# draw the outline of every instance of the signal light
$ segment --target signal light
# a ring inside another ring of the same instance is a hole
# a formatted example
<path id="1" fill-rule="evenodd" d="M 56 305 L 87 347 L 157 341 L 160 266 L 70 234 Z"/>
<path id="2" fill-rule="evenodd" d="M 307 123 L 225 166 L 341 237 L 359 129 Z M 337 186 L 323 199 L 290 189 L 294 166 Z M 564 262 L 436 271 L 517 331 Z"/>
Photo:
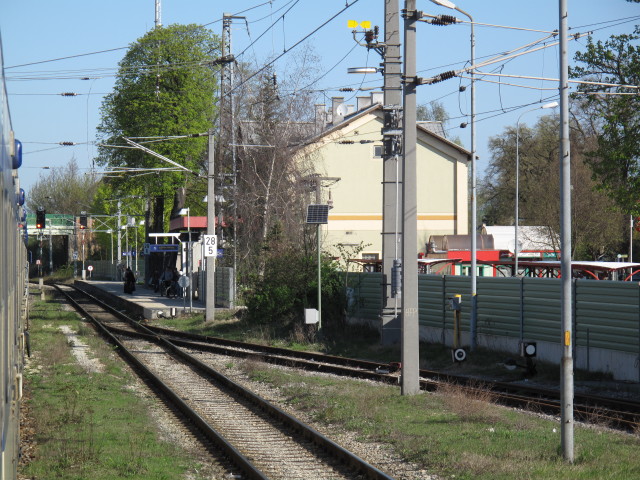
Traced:
<path id="1" fill-rule="evenodd" d="M 348 28 L 355 29 L 359 26 L 366 30 L 371 28 L 371 22 L 369 21 L 365 21 L 359 22 L 355 20 L 348 20 L 347 24 Z"/>
<path id="2" fill-rule="evenodd" d="M 80 218 L 80 229 L 86 229 L 87 227 L 87 216 L 85 215 L 81 215 Z"/>
<path id="3" fill-rule="evenodd" d="M 45 228 L 46 218 L 46 212 L 44 208 L 40 207 L 36 212 L 36 229 L 43 229 Z"/>

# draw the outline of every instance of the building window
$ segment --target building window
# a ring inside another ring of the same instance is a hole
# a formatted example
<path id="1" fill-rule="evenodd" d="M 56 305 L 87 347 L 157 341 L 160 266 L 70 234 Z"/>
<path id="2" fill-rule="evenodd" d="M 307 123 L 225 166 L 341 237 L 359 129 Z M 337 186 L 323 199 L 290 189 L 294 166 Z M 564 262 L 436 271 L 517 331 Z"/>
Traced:
<path id="1" fill-rule="evenodd" d="M 374 145 L 374 150 L 373 157 L 376 158 L 382 158 L 383 154 L 383 145 Z"/>

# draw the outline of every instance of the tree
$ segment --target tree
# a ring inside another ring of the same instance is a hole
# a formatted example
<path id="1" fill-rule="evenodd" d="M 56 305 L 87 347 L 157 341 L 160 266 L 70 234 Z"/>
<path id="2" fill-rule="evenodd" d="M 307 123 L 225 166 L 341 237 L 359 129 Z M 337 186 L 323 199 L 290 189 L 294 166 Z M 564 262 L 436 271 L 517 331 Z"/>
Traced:
<path id="1" fill-rule="evenodd" d="M 559 234 L 560 202 L 558 136 L 559 125 L 557 116 L 543 116 L 533 129 L 520 124 L 519 138 L 520 142 L 519 224 L 544 227 L 552 240 Z M 607 196 L 595 189 L 596 183 L 591 179 L 590 170 L 586 164 L 584 151 L 594 139 L 582 135 L 584 131 L 574 124 L 571 135 L 572 171 L 572 234 L 573 258 L 595 259 L 604 253 L 618 252 L 622 244 L 622 230 L 628 222 Z M 479 189 L 483 212 L 489 223 L 508 225 L 514 225 L 515 195 L 516 129 L 508 126 L 503 134 L 490 139 L 489 146 L 492 156 L 485 178 L 480 183 Z"/>
<path id="2" fill-rule="evenodd" d="M 65 166 L 52 168 L 47 174 L 41 174 L 27 197 L 27 206 L 33 212 L 40 206 L 44 207 L 47 213 L 68 214 L 78 215 L 82 210 L 89 211 L 98 188 L 99 183 L 94 175 L 86 175 L 80 171 L 76 159 L 72 157 Z"/>
<path id="3" fill-rule="evenodd" d="M 226 147 L 231 141 L 221 140 L 222 147 L 220 171 L 227 172 L 228 181 L 223 190 L 226 203 L 223 207 L 227 224 L 231 224 L 227 232 L 227 242 L 233 235 L 237 240 L 238 275 L 241 281 L 252 283 L 251 278 L 261 277 L 271 256 L 277 257 L 279 250 L 287 251 L 292 245 L 304 252 L 306 241 L 303 217 L 305 201 L 305 179 L 310 173 L 308 166 L 293 155 L 296 145 L 313 135 L 311 118 L 314 113 L 314 103 L 308 90 L 300 91 L 301 86 L 308 85 L 316 70 L 317 58 L 310 50 L 303 50 L 278 76 L 273 68 L 265 68 L 249 82 L 243 82 L 236 94 L 236 144 L 236 171 L 233 172 L 232 148 Z M 246 67 L 241 66 L 240 76 L 247 75 Z M 237 182 L 235 190 L 231 184 L 234 177 Z M 297 92 L 290 95 L 282 92 Z"/>
<path id="4" fill-rule="evenodd" d="M 156 169 L 170 165 L 141 151 L 128 148 L 113 148 L 107 145 L 123 145 L 122 137 L 147 138 L 191 135 L 207 132 L 212 126 L 215 114 L 214 95 L 217 85 L 214 61 L 219 50 L 217 37 L 207 29 L 194 25 L 173 25 L 152 30 L 133 44 L 120 63 L 114 91 L 105 98 L 102 107 L 102 120 L 99 127 L 100 153 L 98 164 L 114 167 L 134 167 Z M 140 176 L 132 175 L 108 179 L 114 190 L 122 195 L 141 195 L 147 198 L 155 197 L 153 231 L 162 231 L 166 216 L 164 209 L 165 199 L 173 200 L 173 214 L 184 206 L 189 190 L 196 180 L 192 174 L 183 171 L 169 173 L 156 171 L 156 174 Z M 207 144 L 205 137 L 190 137 L 177 140 L 151 143 L 150 148 L 193 171 L 206 171 L 204 160 Z"/>
<path id="5" fill-rule="evenodd" d="M 449 114 L 444 107 L 443 104 L 437 101 L 432 101 L 427 104 L 418 104 L 416 113 L 418 122 L 424 122 L 441 123 L 446 134 L 447 126 L 450 119 Z M 449 140 L 459 145 L 463 144 L 458 136 L 449 138 Z"/>
<path id="6" fill-rule="evenodd" d="M 597 188 L 606 193 L 624 213 L 636 215 L 640 214 L 640 102 L 637 89 L 624 86 L 632 85 L 636 86 L 640 84 L 640 29 L 636 25 L 634 33 L 613 36 L 605 42 L 594 42 L 590 37 L 585 51 L 576 53 L 575 60 L 581 65 L 572 69 L 571 74 L 574 78 L 620 85 L 616 87 L 585 84 L 580 84 L 579 91 L 583 94 L 578 96 L 582 111 L 589 112 L 591 119 L 588 126 L 597 137 L 597 141 L 586 154 L 593 178 L 597 183 Z"/>
<path id="7" fill-rule="evenodd" d="M 442 103 L 436 101 L 432 101 L 427 104 L 421 104 L 417 106 L 416 116 L 418 121 L 424 121 L 441 122 L 444 124 L 449 121 L 449 115 Z"/>

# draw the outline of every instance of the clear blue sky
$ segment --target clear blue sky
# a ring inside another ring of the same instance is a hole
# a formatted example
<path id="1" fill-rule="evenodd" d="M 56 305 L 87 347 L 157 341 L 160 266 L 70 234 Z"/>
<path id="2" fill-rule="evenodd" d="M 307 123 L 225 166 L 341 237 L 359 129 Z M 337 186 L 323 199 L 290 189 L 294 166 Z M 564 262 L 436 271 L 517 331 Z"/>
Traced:
<path id="1" fill-rule="evenodd" d="M 20 65 L 125 47 L 154 27 L 155 0 L 108 0 L 20 1 L 0 0 L 0 24 L 11 113 L 16 137 L 23 142 L 24 160 L 20 175 L 22 185 L 28 192 L 39 176 L 48 172 L 41 167 L 61 167 L 74 155 L 82 168 L 88 169 L 96 150 L 93 144 L 102 96 L 111 91 L 118 62 L 124 55 L 125 49 L 25 66 Z M 241 52 L 276 20 L 276 24 L 250 49 L 242 60 L 262 62 L 280 54 L 342 10 L 347 2 L 353 5 L 310 37 L 308 41 L 322 60 L 321 70 L 326 73 L 317 86 L 325 90 L 317 103 L 334 96 L 350 96 L 336 90 L 341 87 L 383 85 L 380 75 L 355 76 L 346 74 L 347 67 L 379 65 L 379 54 L 354 45 L 347 19 L 368 20 L 383 27 L 384 0 L 271 0 L 204 1 L 200 0 L 162 0 L 162 24 L 206 24 L 219 35 L 223 12 L 244 15 L 249 22 L 249 33 L 241 23 L 233 27 L 233 51 Z M 549 90 L 527 89 L 478 81 L 476 85 L 477 111 L 477 141 L 480 174 L 488 162 L 487 140 L 515 123 L 518 116 L 530 106 L 509 112 L 510 107 L 557 99 L 557 83 L 492 77 L 482 78 Z M 476 22 L 541 30 L 558 29 L 558 0 L 517 1 L 513 0 L 460 0 L 455 4 L 472 15 Z M 420 23 L 418 30 L 418 71 L 425 77 L 463 66 L 470 54 L 469 25 L 441 27 Z M 593 30 L 595 39 L 606 40 L 610 35 L 631 32 L 640 19 L 629 19 L 640 14 L 640 4 L 617 0 L 568 0 L 569 24 L 573 33 Z M 459 84 L 468 85 L 469 81 L 455 78 L 439 84 L 419 87 L 419 104 L 437 100 L 443 103 L 452 118 L 448 131 L 449 137 L 460 137 L 465 147 L 470 147 L 469 130 L 457 127 L 469 112 L 469 91 L 458 93 Z M 476 59 L 484 59 L 541 38 L 546 34 L 476 25 Z M 552 47 L 503 64 L 502 74 L 558 78 L 558 48 Z M 428 14 L 454 14 L 465 20 L 463 15 L 436 5 L 427 0 L 418 0 L 418 8 Z M 570 42 L 570 56 L 585 47 L 586 39 Z M 522 119 L 533 124 L 539 112 L 532 112 Z M 288 52 L 275 66 L 280 68 L 292 55 Z M 57 144 L 63 141 L 77 142 L 77 146 L 63 147 Z M 74 92 L 82 95 L 62 98 L 61 92 Z M 500 65 L 494 65 L 482 71 L 490 72 Z M 332 69 L 346 55 L 345 59 Z"/>

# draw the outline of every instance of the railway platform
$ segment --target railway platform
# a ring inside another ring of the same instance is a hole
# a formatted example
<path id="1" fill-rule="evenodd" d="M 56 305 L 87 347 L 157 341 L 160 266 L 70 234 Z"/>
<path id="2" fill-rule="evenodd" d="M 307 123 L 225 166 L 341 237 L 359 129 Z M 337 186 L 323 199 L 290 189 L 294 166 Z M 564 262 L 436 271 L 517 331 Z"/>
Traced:
<path id="1" fill-rule="evenodd" d="M 147 319 L 153 319 L 164 316 L 180 316 L 190 312 L 197 313 L 205 313 L 205 303 L 195 299 L 190 303 L 188 298 L 167 298 L 142 285 L 136 285 L 136 290 L 132 294 L 124 293 L 123 288 L 123 282 L 115 281 L 83 280 L 76 280 L 75 284 L 84 290 L 108 302 L 116 308 L 129 310 L 141 317 Z"/>

